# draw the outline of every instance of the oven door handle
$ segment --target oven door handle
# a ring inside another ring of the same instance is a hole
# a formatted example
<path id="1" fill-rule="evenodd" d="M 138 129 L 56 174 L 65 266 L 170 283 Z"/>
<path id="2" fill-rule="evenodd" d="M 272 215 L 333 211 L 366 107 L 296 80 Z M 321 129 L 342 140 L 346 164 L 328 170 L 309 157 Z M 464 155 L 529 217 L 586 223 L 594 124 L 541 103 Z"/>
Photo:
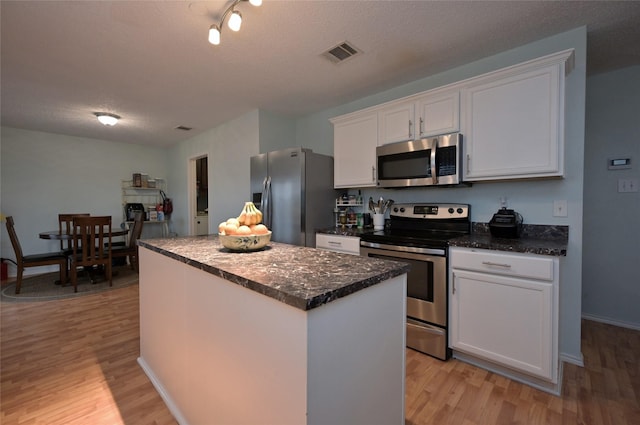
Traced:
<path id="1" fill-rule="evenodd" d="M 360 246 L 363 247 L 377 249 L 383 249 L 391 251 L 412 253 L 433 255 L 444 256 L 446 255 L 446 249 L 425 248 L 406 246 L 402 246 L 385 244 L 363 241 L 361 239 Z"/>

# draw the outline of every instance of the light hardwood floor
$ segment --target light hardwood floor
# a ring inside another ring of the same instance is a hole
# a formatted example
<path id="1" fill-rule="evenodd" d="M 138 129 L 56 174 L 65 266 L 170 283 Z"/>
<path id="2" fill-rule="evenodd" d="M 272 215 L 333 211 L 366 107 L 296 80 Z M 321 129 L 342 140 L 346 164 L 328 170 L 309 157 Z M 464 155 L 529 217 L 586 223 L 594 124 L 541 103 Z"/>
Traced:
<path id="1" fill-rule="evenodd" d="M 177 424 L 136 361 L 139 352 L 138 287 L 134 286 L 74 299 L 33 303 L 1 303 L 1 337 L 0 422 L 4 425 L 24 424 L 71 425 L 112 425 Z M 556 397 L 456 360 L 443 362 L 407 349 L 406 425 L 439 424 L 473 425 L 504 424 L 535 424 L 640 425 L 640 332 L 588 321 L 583 321 L 583 350 L 586 368 L 566 365 L 562 397 Z"/>

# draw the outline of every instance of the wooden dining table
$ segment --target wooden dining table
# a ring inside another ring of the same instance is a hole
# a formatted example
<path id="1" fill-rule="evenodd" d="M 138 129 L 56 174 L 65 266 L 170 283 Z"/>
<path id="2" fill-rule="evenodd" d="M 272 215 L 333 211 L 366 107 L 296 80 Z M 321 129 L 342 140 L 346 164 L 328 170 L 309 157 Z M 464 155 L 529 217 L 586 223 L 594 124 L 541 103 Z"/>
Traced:
<path id="1" fill-rule="evenodd" d="M 73 235 L 69 233 L 63 233 L 58 230 L 54 230 L 50 231 L 45 231 L 38 234 L 41 239 L 54 240 L 69 240 L 73 239 Z M 112 228 L 110 232 L 112 237 L 123 236 L 127 235 L 129 232 L 129 230 L 120 228 Z"/>
<path id="2" fill-rule="evenodd" d="M 39 238 L 47 240 L 70 240 L 74 238 L 73 234 L 69 233 L 62 232 L 59 230 L 50 230 L 50 231 L 39 232 Z M 111 237 L 125 236 L 128 235 L 129 231 L 128 229 L 116 228 L 112 228 L 110 231 Z M 56 285 L 60 285 L 61 283 L 58 279 L 55 282 Z M 116 276 L 118 272 L 113 272 L 111 276 Z"/>

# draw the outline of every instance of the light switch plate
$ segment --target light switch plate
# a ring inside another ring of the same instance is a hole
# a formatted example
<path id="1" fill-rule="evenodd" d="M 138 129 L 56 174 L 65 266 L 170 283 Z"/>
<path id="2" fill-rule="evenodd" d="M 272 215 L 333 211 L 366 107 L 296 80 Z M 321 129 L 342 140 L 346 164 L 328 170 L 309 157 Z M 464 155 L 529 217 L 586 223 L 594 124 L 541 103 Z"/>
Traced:
<path id="1" fill-rule="evenodd" d="M 567 201 L 565 200 L 554 200 L 553 205 L 553 216 L 556 217 L 566 217 L 568 216 L 567 209 Z"/>

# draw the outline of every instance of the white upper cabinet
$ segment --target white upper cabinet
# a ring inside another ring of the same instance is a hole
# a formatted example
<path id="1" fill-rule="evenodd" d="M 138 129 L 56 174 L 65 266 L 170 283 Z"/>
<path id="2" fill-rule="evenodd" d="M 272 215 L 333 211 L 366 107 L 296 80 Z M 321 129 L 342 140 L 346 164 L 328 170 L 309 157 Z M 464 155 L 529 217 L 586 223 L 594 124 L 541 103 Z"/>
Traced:
<path id="1" fill-rule="evenodd" d="M 459 104 L 460 94 L 459 90 L 448 90 L 443 92 L 428 92 L 427 94 L 417 97 L 416 103 L 417 125 L 417 139 L 429 136 L 445 134 L 459 131 L 460 127 L 460 108 Z"/>
<path id="2" fill-rule="evenodd" d="M 465 155 L 464 180 L 471 181 L 541 177 L 562 177 L 564 172 L 564 92 L 565 62 L 572 57 L 572 51 L 567 51 L 484 75 L 468 82 L 462 89 L 462 130 L 464 137 L 463 143 Z"/>
<path id="3" fill-rule="evenodd" d="M 376 187 L 376 148 L 378 141 L 378 112 L 374 110 L 367 110 L 330 119 L 334 127 L 334 188 Z"/>
<path id="4" fill-rule="evenodd" d="M 415 139 L 415 103 L 412 101 L 401 101 L 387 104 L 380 108 L 378 115 L 379 135 L 379 145 L 398 142 L 413 140 Z"/>
<path id="5" fill-rule="evenodd" d="M 334 184 L 336 188 L 376 187 L 376 146 L 460 131 L 463 136 L 463 152 L 464 156 L 463 179 L 469 181 L 555 177 L 562 177 L 564 172 L 564 116 L 565 76 L 571 71 L 573 64 L 573 48 L 486 74 L 331 119 L 334 126 Z"/>
<path id="6" fill-rule="evenodd" d="M 397 101 L 388 103 L 380 107 L 379 114 L 379 145 L 404 141 L 415 140 L 424 137 L 455 132 L 459 131 L 459 90 L 449 90 L 445 91 L 438 90 L 427 92 Z"/>

